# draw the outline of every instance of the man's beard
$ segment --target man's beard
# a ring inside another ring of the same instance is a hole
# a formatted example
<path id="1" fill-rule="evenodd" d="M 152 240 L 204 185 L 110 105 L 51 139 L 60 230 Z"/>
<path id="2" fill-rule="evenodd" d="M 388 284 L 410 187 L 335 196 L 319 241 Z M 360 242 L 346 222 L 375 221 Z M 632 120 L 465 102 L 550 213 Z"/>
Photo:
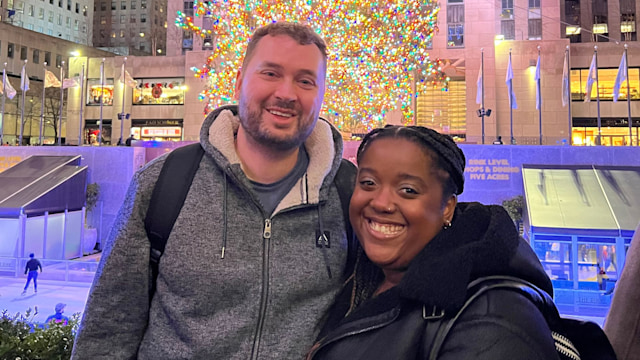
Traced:
<path id="1" fill-rule="evenodd" d="M 239 117 L 241 125 L 249 136 L 257 143 L 263 146 L 279 151 L 288 151 L 300 147 L 304 142 L 311 132 L 315 122 L 310 122 L 308 128 L 303 128 L 305 122 L 300 111 L 295 108 L 295 105 L 289 102 L 278 101 L 270 105 L 280 108 L 294 110 L 297 118 L 295 133 L 290 135 L 278 136 L 263 127 L 262 110 L 268 108 L 261 103 L 258 109 L 252 110 L 242 97 L 239 100 Z"/>

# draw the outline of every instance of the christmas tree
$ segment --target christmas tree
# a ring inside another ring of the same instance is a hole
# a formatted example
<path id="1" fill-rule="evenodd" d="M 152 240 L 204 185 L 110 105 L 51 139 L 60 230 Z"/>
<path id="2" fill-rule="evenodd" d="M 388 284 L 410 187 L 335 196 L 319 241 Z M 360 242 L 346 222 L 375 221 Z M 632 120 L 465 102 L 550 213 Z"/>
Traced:
<path id="1" fill-rule="evenodd" d="M 441 60 L 430 60 L 427 48 L 433 34 L 437 29 L 437 14 L 439 9 L 435 1 L 344 1 L 334 0 L 312 1 L 251 1 L 222 0 L 218 1 L 194 1 L 194 16 L 209 18 L 210 29 L 194 26 L 193 19 L 178 11 L 176 24 L 184 29 L 213 40 L 213 51 L 201 68 L 193 68 L 196 77 L 208 79 L 209 85 L 200 95 L 200 100 L 208 102 L 205 112 L 218 106 L 232 102 L 236 73 L 241 64 L 248 41 L 255 28 L 277 21 L 291 21 L 307 24 L 326 40 L 329 53 L 325 99 L 322 114 L 340 128 L 347 131 L 368 130 L 382 125 L 386 112 L 401 107 L 405 123 L 413 120 L 412 98 L 430 89 L 446 88 L 448 79 L 441 69 Z"/>

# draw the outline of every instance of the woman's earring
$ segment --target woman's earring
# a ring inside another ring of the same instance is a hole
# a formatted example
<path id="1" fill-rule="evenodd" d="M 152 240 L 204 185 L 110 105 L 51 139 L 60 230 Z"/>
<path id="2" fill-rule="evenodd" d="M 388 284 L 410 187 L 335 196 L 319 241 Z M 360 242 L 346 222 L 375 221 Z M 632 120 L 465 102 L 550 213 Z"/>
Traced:
<path id="1" fill-rule="evenodd" d="M 451 221 L 447 220 L 445 220 L 445 222 L 443 226 L 444 231 L 445 230 L 449 229 L 452 225 Z"/>

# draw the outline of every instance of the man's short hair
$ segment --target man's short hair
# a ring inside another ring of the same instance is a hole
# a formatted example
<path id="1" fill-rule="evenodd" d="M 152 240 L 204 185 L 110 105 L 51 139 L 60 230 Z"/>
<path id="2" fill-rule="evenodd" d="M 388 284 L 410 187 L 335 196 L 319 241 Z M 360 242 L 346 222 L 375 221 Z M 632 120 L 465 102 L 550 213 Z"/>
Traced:
<path id="1" fill-rule="evenodd" d="M 34 253 L 30 253 L 29 256 L 30 258 L 34 258 L 35 257 Z"/>
<path id="2" fill-rule="evenodd" d="M 323 56 L 323 64 L 326 71 L 328 53 L 326 44 L 320 35 L 315 32 L 308 26 L 297 23 L 287 22 L 274 22 L 259 28 L 254 32 L 249 42 L 242 65 L 243 69 L 250 61 L 257 45 L 262 38 L 268 35 L 274 36 L 283 35 L 289 36 L 301 45 L 306 45 L 315 44 Z"/>

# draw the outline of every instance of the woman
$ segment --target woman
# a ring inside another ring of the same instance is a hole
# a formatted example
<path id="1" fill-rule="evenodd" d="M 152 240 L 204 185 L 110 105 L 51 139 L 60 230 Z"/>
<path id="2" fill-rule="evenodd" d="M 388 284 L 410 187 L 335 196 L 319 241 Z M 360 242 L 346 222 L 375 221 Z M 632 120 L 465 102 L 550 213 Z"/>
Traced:
<path id="1" fill-rule="evenodd" d="M 463 191 L 465 159 L 463 153 L 449 137 L 423 127 L 378 128 L 365 136 L 358 150 L 357 157 L 359 168 L 354 192 L 350 205 L 350 219 L 366 256 L 361 251 L 354 271 L 328 314 L 326 323 L 307 359 L 427 359 L 433 342 L 433 328 L 427 326 L 430 320 L 453 317 L 464 304 L 469 283 L 478 278 L 491 275 L 507 275 L 531 282 L 550 294 L 552 289 L 551 283 L 531 249 L 520 237 L 507 213 L 500 206 L 486 206 L 476 203 L 457 203 L 456 195 Z M 438 359 L 557 359 L 554 343 L 545 319 L 534 303 L 516 291 L 495 289 L 484 293 L 468 307 L 456 321 L 438 353 Z"/>

